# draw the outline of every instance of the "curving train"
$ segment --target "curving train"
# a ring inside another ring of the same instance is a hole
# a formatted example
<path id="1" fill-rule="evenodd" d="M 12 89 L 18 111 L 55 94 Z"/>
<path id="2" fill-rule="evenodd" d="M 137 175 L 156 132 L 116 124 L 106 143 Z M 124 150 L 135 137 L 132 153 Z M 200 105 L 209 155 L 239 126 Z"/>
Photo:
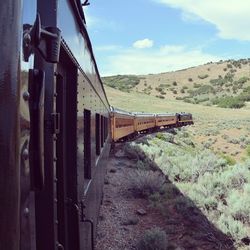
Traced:
<path id="1" fill-rule="evenodd" d="M 110 112 L 111 122 L 111 133 L 113 142 L 129 139 L 136 137 L 140 133 L 153 132 L 164 128 L 168 128 L 179 127 L 193 124 L 192 114 L 188 113 L 177 113 L 173 114 L 169 113 L 156 114 L 133 112 L 127 112 L 119 109 L 111 108 L 111 114 Z"/>
<path id="2" fill-rule="evenodd" d="M 25 0 L 6 0 L 1 2 L 0 15 L 0 85 L 0 250 L 34 249 L 41 250 L 72 250 L 93 249 L 99 210 L 102 199 L 102 191 L 111 142 L 120 140 L 139 132 L 148 131 L 156 127 L 177 126 L 192 123 L 192 115 L 183 113 L 170 115 L 164 114 L 158 115 L 120 112 L 111 109 L 102 84 L 87 31 L 82 5 L 87 5 L 89 1 L 71 0 L 39 0 L 35 1 Z"/>

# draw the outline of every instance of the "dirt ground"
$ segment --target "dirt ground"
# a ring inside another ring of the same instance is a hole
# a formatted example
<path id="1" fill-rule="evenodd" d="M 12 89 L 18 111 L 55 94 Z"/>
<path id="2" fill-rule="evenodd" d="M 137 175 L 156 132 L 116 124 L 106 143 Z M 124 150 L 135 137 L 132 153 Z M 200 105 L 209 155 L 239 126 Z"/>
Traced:
<path id="1" fill-rule="evenodd" d="M 144 234 L 145 230 L 157 227 L 166 232 L 169 245 L 167 249 L 184 250 L 188 249 L 192 250 L 235 249 L 232 245 L 232 241 L 225 235 L 217 229 L 211 224 L 198 208 L 194 208 L 186 210 L 184 209 L 177 211 L 176 205 L 169 201 L 164 204 L 164 214 L 158 209 L 152 207 L 147 199 L 138 198 L 134 198 L 129 187 L 129 174 L 135 170 L 135 161 L 127 158 L 123 150 L 123 144 L 117 144 L 110 156 L 108 164 L 107 173 L 104 188 L 104 194 L 103 203 L 101 207 L 98 227 L 97 232 L 97 239 L 96 250 L 123 250 L 136 249 L 137 242 Z M 185 202 L 190 202 L 188 197 L 179 192 L 178 196 L 182 197 Z"/>

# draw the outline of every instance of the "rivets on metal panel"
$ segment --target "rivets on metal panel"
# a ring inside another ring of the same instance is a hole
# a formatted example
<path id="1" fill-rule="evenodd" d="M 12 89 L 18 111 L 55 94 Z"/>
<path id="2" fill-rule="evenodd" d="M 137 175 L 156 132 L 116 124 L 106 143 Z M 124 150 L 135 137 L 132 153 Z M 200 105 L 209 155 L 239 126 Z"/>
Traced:
<path id="1" fill-rule="evenodd" d="M 56 162 L 57 160 L 56 156 L 55 158 L 54 156 L 53 161 Z"/>
<path id="2" fill-rule="evenodd" d="M 61 250 L 59 249 L 63 250 L 64 250 L 64 249 L 63 245 L 58 242 L 56 244 L 57 249 L 58 249 Z M 58 223 L 58 222 L 57 221 L 57 223 Z"/>
<path id="3" fill-rule="evenodd" d="M 35 69 L 34 68 L 33 74 L 34 72 L 34 76 L 38 76 L 39 72 L 39 70 Z"/>
<path id="4" fill-rule="evenodd" d="M 23 150 L 22 153 L 22 158 L 25 162 L 29 157 L 29 152 L 27 148 Z"/>
<path id="5" fill-rule="evenodd" d="M 54 93 L 54 97 L 57 97 L 58 94 L 56 93 Z"/>
<path id="6" fill-rule="evenodd" d="M 54 76 L 57 76 L 58 74 L 58 72 L 54 72 Z"/>
<path id="7" fill-rule="evenodd" d="M 57 181 L 57 178 L 54 178 L 54 182 L 57 183 L 58 179 Z"/>
<path id="8" fill-rule="evenodd" d="M 23 213 L 27 218 L 29 214 L 29 208 L 26 207 L 23 211 Z"/>
<path id="9" fill-rule="evenodd" d="M 25 91 L 23 94 L 23 99 L 26 101 L 28 101 L 30 97 L 30 95 L 28 91 Z"/>

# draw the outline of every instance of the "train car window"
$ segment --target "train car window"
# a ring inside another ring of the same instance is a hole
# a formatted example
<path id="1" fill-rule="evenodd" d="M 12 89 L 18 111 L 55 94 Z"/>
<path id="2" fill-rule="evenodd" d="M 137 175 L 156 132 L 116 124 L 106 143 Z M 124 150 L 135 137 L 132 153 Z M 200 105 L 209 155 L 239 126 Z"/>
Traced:
<path id="1" fill-rule="evenodd" d="M 103 123 L 104 119 L 103 118 L 105 117 L 101 116 L 101 147 L 103 147 L 104 139 L 104 132 L 103 134 L 104 129 L 103 127 L 104 121 Z"/>
<path id="2" fill-rule="evenodd" d="M 108 118 L 104 117 L 104 131 L 105 141 L 107 138 L 107 134 L 108 128 L 107 119 Z"/>
<path id="3" fill-rule="evenodd" d="M 95 130 L 96 134 L 96 155 L 100 155 L 100 114 L 96 114 L 95 120 L 95 124 L 96 132 Z"/>
<path id="4" fill-rule="evenodd" d="M 91 179 L 91 111 L 86 109 L 84 109 L 84 177 L 87 179 Z"/>

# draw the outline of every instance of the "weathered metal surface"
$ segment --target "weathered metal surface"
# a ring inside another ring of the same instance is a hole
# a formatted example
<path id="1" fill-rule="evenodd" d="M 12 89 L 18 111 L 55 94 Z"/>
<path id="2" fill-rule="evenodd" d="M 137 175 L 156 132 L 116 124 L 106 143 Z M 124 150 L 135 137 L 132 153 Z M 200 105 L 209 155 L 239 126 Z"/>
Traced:
<path id="1" fill-rule="evenodd" d="M 20 88 L 20 78 L 19 74 L 20 70 L 20 53 L 21 39 L 20 35 L 21 21 L 21 1 L 17 0 L 8 0 L 1 2 L 0 15 L 0 56 L 1 60 L 0 69 L 0 151 L 0 234 L 0 249 L 8 249 L 10 250 L 19 248 L 20 232 L 19 210 L 20 208 L 20 175 L 19 152 L 19 110 Z"/>

